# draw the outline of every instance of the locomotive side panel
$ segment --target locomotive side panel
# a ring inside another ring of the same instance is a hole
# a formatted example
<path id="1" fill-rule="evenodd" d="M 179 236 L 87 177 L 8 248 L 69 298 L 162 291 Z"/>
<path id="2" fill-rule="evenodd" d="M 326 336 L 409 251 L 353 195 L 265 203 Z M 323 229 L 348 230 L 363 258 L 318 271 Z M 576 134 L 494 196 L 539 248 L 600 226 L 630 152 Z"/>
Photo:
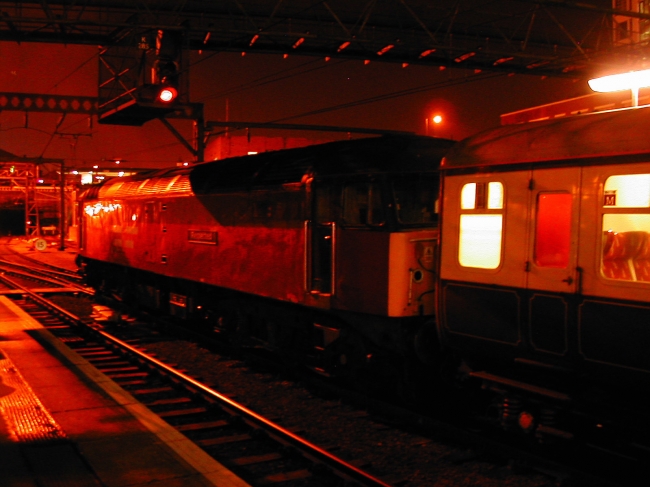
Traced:
<path id="1" fill-rule="evenodd" d="M 337 292 L 332 303 L 333 308 L 344 310 L 354 310 L 377 315 L 386 315 L 388 302 L 388 258 L 390 233 L 376 232 L 342 228 L 338 234 L 338 239 Z"/>
<path id="2" fill-rule="evenodd" d="M 267 211 L 274 211 L 265 206 L 264 213 L 256 213 L 248 198 L 240 198 L 236 195 L 219 195 L 202 199 L 183 197 L 163 197 L 157 198 L 138 198 L 104 201 L 88 205 L 96 213 L 85 219 L 85 231 L 86 239 L 82 253 L 86 257 L 175 278 L 181 278 L 292 302 L 303 302 L 303 262 L 304 236 L 300 224 L 280 217 L 273 225 L 261 224 L 270 218 Z M 228 215 L 219 221 L 210 209 L 216 207 Z"/>
<path id="3" fill-rule="evenodd" d="M 174 260 L 168 259 L 165 274 L 230 289 L 237 290 L 291 302 L 303 302 L 303 268 L 304 238 L 301 223 L 297 218 L 301 213 L 302 200 L 300 192 L 291 202 L 279 195 L 275 200 L 271 194 L 256 195 L 251 199 L 236 193 L 192 198 L 184 204 L 168 208 L 167 233 L 167 252 Z"/>
<path id="4" fill-rule="evenodd" d="M 83 237 L 82 247 L 81 251 L 82 255 L 103 261 L 114 261 L 126 265 L 129 263 L 123 255 L 114 255 L 114 241 L 116 238 L 121 239 L 121 233 L 124 209 L 122 203 L 118 202 L 103 202 L 99 201 L 90 204 L 86 204 L 83 209 L 84 213 L 82 233 Z"/>

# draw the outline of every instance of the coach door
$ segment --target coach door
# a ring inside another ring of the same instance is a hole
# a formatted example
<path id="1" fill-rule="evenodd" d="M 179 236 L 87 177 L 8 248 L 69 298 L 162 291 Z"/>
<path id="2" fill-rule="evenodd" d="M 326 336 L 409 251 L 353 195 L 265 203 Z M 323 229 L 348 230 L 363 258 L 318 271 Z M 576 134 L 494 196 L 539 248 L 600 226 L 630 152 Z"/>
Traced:
<path id="1" fill-rule="evenodd" d="M 567 351 L 567 328 L 569 321 L 572 296 L 581 292 L 581 276 L 577 264 L 580 193 L 580 168 L 556 168 L 533 171 L 530 183 L 531 193 L 529 219 L 529 247 L 526 265 L 529 302 L 529 320 L 531 345 L 537 350 L 561 354 Z"/>

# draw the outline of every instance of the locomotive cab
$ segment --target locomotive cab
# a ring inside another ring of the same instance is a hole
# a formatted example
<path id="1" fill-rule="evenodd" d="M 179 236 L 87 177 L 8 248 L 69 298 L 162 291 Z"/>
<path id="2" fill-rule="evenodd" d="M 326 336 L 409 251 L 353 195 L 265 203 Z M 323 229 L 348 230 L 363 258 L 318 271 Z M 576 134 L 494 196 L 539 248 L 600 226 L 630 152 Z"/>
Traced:
<path id="1" fill-rule="evenodd" d="M 344 310 L 354 310 L 393 317 L 434 315 L 434 270 L 438 233 L 438 174 L 398 174 L 333 178 L 313 181 L 311 189 L 313 214 L 311 220 L 306 222 L 307 257 L 306 262 L 306 288 L 313 302 L 329 297 L 331 307 Z"/>

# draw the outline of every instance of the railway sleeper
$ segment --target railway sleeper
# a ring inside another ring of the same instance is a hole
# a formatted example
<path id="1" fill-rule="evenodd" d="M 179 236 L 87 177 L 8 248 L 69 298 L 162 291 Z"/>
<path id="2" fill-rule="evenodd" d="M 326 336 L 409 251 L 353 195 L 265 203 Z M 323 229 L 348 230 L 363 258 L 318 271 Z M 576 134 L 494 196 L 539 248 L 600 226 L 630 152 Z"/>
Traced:
<path id="1" fill-rule="evenodd" d="M 149 372 L 142 372 L 141 371 L 137 372 L 120 373 L 114 374 L 106 374 L 114 380 L 131 379 L 137 377 L 145 377 L 149 376 Z"/>
<path id="2" fill-rule="evenodd" d="M 253 438 L 250 434 L 238 434 L 240 435 L 235 435 L 219 437 L 215 438 L 210 438 L 195 440 L 195 443 L 202 447 L 208 447 L 221 445 L 240 442 L 249 441 Z"/>
<path id="3" fill-rule="evenodd" d="M 225 427 L 230 426 L 230 422 L 223 420 L 216 420 L 214 421 L 209 421 L 197 423 L 191 423 L 173 426 L 179 431 L 184 432 L 203 431 Z"/>
<path id="4" fill-rule="evenodd" d="M 131 394 L 136 396 L 143 395 L 155 394 L 172 392 L 174 389 L 168 386 L 163 386 L 161 387 L 154 387 L 138 389 L 130 392 Z"/>
<path id="5" fill-rule="evenodd" d="M 311 478 L 312 474 L 308 469 L 303 469 L 301 470 L 295 470 L 292 472 L 277 473 L 263 477 L 256 482 L 256 484 L 261 485 L 268 485 L 279 484 L 285 482 L 289 482 L 295 480 L 299 480 Z"/>
<path id="6" fill-rule="evenodd" d="M 117 373 L 117 374 L 121 374 L 133 372 L 139 370 L 138 367 L 129 365 L 120 367 L 114 367 L 112 363 L 108 365 L 99 365 L 95 367 L 103 373 L 109 375 Z"/>
<path id="7" fill-rule="evenodd" d="M 284 457 L 279 453 L 268 453 L 261 455 L 255 455 L 243 457 L 236 458 L 229 461 L 232 464 L 238 466 L 244 466 L 281 460 Z"/>
<path id="8" fill-rule="evenodd" d="M 157 415 L 164 419 L 169 418 L 174 418 L 193 415 L 204 414 L 208 412 L 208 408 L 204 407 L 196 407 L 198 408 L 184 409 L 178 409 L 166 411 L 158 412 Z"/>
<path id="9" fill-rule="evenodd" d="M 143 404 L 148 407 L 165 406 L 171 405 L 186 404 L 191 403 L 193 399 L 186 397 L 177 397 L 175 398 L 167 398 L 159 399 L 148 402 L 144 402 Z"/>

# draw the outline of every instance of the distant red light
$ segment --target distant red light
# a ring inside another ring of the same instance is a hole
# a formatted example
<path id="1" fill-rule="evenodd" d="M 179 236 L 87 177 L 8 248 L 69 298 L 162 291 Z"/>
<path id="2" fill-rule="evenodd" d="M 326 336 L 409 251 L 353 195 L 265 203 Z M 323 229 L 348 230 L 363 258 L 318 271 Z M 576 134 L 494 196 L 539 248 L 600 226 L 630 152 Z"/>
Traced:
<path id="1" fill-rule="evenodd" d="M 529 413 L 524 411 L 524 412 L 520 413 L 518 420 L 519 426 L 525 431 L 531 431 L 535 424 L 535 420 L 533 415 Z"/>
<path id="2" fill-rule="evenodd" d="M 176 89 L 172 87 L 163 87 L 159 92 L 158 96 L 158 100 L 165 103 L 169 103 L 175 100 L 178 94 Z"/>

